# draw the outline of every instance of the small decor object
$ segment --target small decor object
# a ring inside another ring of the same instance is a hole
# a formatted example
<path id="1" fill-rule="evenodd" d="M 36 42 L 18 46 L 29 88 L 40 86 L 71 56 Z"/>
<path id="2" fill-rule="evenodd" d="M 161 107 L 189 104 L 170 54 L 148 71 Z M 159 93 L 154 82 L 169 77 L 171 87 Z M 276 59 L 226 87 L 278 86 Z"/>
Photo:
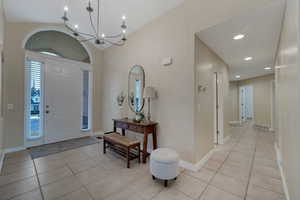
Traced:
<path id="1" fill-rule="evenodd" d="M 144 121 L 145 117 L 143 113 L 136 113 L 136 115 L 134 121 L 135 122 L 139 123 L 143 121 Z"/>
<path id="2" fill-rule="evenodd" d="M 117 102 L 119 106 L 122 106 L 125 100 L 125 96 L 123 92 L 122 92 L 118 95 L 117 100 Z"/>
<path id="3" fill-rule="evenodd" d="M 134 100 L 135 102 L 134 98 L 134 94 L 132 91 L 129 96 L 129 101 L 131 106 L 134 106 L 135 104 L 135 103 Z"/>
<path id="4" fill-rule="evenodd" d="M 146 87 L 144 95 L 144 98 L 147 99 L 148 103 L 148 109 L 147 120 L 150 121 L 151 119 L 151 98 L 152 100 L 156 98 L 157 94 L 156 96 L 156 92 L 154 88 L 149 86 L 150 87 Z"/>
<path id="5" fill-rule="evenodd" d="M 122 22 L 120 27 L 121 29 L 120 33 L 119 33 L 112 35 L 106 35 L 102 32 L 101 34 L 100 31 L 103 31 L 103 27 L 100 27 L 101 23 L 100 22 L 101 15 L 100 17 L 100 0 L 95 0 L 97 9 L 96 10 L 96 23 L 92 20 L 94 19 L 93 14 L 95 10 L 95 9 L 92 4 L 92 0 L 88 0 L 88 4 L 86 8 L 86 10 L 88 13 L 89 19 L 91 26 L 91 30 L 93 30 L 93 33 L 86 33 L 79 31 L 79 27 L 77 24 L 73 25 L 69 25 L 69 18 L 68 13 L 69 9 L 67 5 L 64 8 L 64 14 L 62 18 L 63 21 L 66 28 L 72 32 L 75 37 L 79 37 L 83 38 L 79 41 L 82 42 L 86 42 L 92 40 L 94 40 L 96 45 L 113 45 L 120 46 L 124 45 L 127 39 L 126 38 L 126 31 L 127 27 L 126 22 L 126 16 L 122 16 Z"/>
<path id="6" fill-rule="evenodd" d="M 177 176 L 178 176 L 180 171 L 179 168 L 179 156 L 176 151 L 173 150 L 168 148 L 160 148 L 153 151 L 150 156 L 150 171 L 154 180 L 157 179 L 164 180 L 164 184 L 166 188 L 168 184 L 169 179 L 170 180 L 176 180 Z"/>

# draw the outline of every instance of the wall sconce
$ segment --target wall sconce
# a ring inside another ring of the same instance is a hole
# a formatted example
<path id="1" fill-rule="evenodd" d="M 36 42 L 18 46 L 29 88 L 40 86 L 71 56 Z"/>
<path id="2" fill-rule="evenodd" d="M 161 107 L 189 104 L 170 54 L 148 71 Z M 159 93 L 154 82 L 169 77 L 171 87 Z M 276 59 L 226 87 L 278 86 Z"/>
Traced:
<path id="1" fill-rule="evenodd" d="M 122 106 L 125 100 L 125 96 L 123 90 L 117 97 L 117 102 L 119 106 Z"/>
<path id="2" fill-rule="evenodd" d="M 198 93 L 203 92 L 207 91 L 206 90 L 206 86 L 200 85 L 198 85 Z"/>

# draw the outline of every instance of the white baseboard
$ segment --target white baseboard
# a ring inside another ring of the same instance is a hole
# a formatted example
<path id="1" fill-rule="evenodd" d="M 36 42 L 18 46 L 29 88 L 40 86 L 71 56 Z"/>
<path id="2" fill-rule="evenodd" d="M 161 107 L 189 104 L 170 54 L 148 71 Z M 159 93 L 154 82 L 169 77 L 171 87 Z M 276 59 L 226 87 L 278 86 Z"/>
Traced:
<path id="1" fill-rule="evenodd" d="M 270 131 L 271 127 L 267 125 L 263 125 L 254 123 L 254 126 L 259 129 L 266 131 Z"/>
<path id="2" fill-rule="evenodd" d="M 280 172 L 283 185 L 284 192 L 286 199 L 286 200 L 290 200 L 290 197 L 287 184 L 286 178 L 284 174 L 282 163 L 282 155 L 279 148 L 277 144 L 275 142 L 274 147 L 276 152 L 277 160 L 277 164 L 279 168 Z"/>
<path id="3" fill-rule="evenodd" d="M 18 146 L 20 147 L 8 148 L 4 150 L 4 154 L 10 153 L 18 151 L 24 150 L 27 148 L 23 146 Z"/>
<path id="4" fill-rule="evenodd" d="M 213 149 L 206 154 L 200 161 L 195 164 L 182 160 L 181 159 L 179 163 L 180 167 L 193 171 L 198 171 L 209 159 L 213 153 L 216 149 L 215 148 Z"/>
<path id="5" fill-rule="evenodd" d="M 103 136 L 105 132 L 101 131 L 96 131 L 98 132 L 94 132 L 93 131 L 92 136 Z"/>
<path id="6" fill-rule="evenodd" d="M 5 152 L 4 154 L 3 150 L 0 154 L 0 173 L 1 173 L 4 161 Z"/>
<path id="7" fill-rule="evenodd" d="M 0 173 L 2 169 L 5 156 L 5 154 L 14 152 L 26 149 L 24 146 L 19 146 L 21 147 L 10 148 L 6 149 L 1 152 L 0 153 Z"/>

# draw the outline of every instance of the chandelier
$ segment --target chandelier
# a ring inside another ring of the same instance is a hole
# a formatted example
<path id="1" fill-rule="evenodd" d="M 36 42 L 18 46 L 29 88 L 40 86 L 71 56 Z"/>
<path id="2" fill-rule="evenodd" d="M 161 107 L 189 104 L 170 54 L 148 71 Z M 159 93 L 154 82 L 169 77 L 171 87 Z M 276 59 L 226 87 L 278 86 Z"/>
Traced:
<path id="1" fill-rule="evenodd" d="M 64 14 L 62 18 L 64 22 L 65 27 L 72 32 L 75 37 L 80 37 L 79 41 L 81 42 L 85 42 L 89 41 L 94 40 L 95 44 L 100 45 L 104 45 L 106 44 L 120 46 L 124 45 L 127 39 L 126 38 L 126 31 L 127 27 L 126 22 L 126 17 L 122 16 L 121 30 L 120 33 L 113 35 L 106 35 L 102 32 L 101 36 L 99 31 L 103 31 L 100 26 L 100 0 L 97 0 L 97 17 L 96 26 L 94 21 L 93 20 L 94 8 L 92 7 L 91 0 L 89 0 L 86 9 L 89 15 L 89 19 L 91 28 L 93 33 L 92 34 L 79 31 L 79 27 L 77 24 L 72 27 L 72 26 L 68 24 L 69 20 L 68 12 L 69 10 L 68 6 L 64 6 Z"/>

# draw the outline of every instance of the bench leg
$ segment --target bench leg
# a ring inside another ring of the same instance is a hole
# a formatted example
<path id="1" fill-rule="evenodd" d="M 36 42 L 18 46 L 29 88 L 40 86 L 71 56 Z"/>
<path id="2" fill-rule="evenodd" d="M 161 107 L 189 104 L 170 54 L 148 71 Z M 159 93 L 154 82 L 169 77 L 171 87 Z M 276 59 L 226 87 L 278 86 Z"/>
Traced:
<path id="1" fill-rule="evenodd" d="M 106 154 L 106 141 L 104 139 L 103 144 L 103 153 Z"/>
<path id="2" fill-rule="evenodd" d="M 138 163 L 142 162 L 141 161 L 140 154 L 140 145 L 138 145 Z"/>
<path id="3" fill-rule="evenodd" d="M 131 149 L 127 148 L 126 159 L 127 157 L 127 168 L 130 168 L 130 157 L 129 156 L 130 150 Z"/>

